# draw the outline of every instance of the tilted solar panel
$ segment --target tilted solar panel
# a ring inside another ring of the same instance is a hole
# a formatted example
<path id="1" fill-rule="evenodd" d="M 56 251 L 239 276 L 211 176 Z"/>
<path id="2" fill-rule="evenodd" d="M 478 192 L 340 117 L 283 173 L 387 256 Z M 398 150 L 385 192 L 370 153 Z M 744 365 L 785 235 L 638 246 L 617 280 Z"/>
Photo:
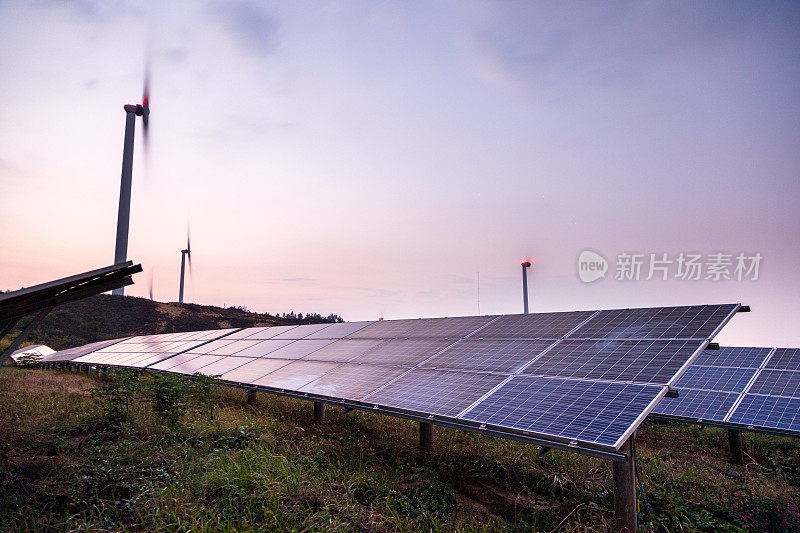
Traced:
<path id="1" fill-rule="evenodd" d="M 253 384 L 280 389 L 287 389 L 298 390 L 305 385 L 338 367 L 339 363 L 332 363 L 313 361 L 294 361 L 287 365 L 267 374 L 253 382 Z"/>
<path id="2" fill-rule="evenodd" d="M 412 331 L 414 328 L 419 327 L 424 319 L 405 319 L 401 320 L 388 320 L 378 321 L 347 336 L 347 338 L 358 339 L 370 338 L 375 339 L 383 339 L 401 337 L 406 337 L 408 332 Z"/>
<path id="3" fill-rule="evenodd" d="M 300 359 L 336 341 L 329 339 L 316 339 L 314 340 L 298 340 L 267 354 L 271 358 L 294 359 Z"/>
<path id="4" fill-rule="evenodd" d="M 390 365 L 416 366 L 440 351 L 446 348 L 456 341 L 448 339 L 412 339 L 393 339 L 381 344 L 357 358 L 355 361 L 360 363 Z"/>
<path id="5" fill-rule="evenodd" d="M 343 339 L 323 347 L 316 351 L 308 354 L 302 359 L 307 360 L 314 360 L 334 362 L 346 362 L 358 358 L 381 344 L 388 341 L 379 339 Z"/>
<path id="6" fill-rule="evenodd" d="M 793 371 L 764 369 L 759 375 L 749 389 L 747 393 L 754 394 L 759 394 L 771 396 L 776 396 L 800 398 L 800 371 Z"/>
<path id="7" fill-rule="evenodd" d="M 491 371 L 495 372 L 508 373 L 514 372 L 537 356 L 553 344 L 553 340 L 496 340 L 484 339 L 466 339 L 452 346 L 421 365 L 424 368 L 433 368 L 457 370 Z"/>
<path id="8" fill-rule="evenodd" d="M 794 398 L 774 397 L 750 394 L 745 394 L 742 400 L 728 421 L 732 423 L 796 432 L 800 432 L 800 399 Z"/>
<path id="9" fill-rule="evenodd" d="M 572 334 L 570 338 L 631 339 L 668 339 L 677 338 L 710 339 L 735 309 L 736 305 L 702 305 L 697 306 L 608 310 L 602 311 Z"/>
<path id="10" fill-rule="evenodd" d="M 127 339 L 123 338 L 121 339 L 116 339 L 96 342 L 81 346 L 58 351 L 43 357 L 38 360 L 43 363 L 62 362 L 71 361 L 80 357 L 94 352 L 118 343 Z"/>
<path id="11" fill-rule="evenodd" d="M 795 366 L 797 362 L 796 355 L 800 355 L 800 350 L 779 348 L 723 347 L 718 351 L 706 350 L 687 371 L 676 385 L 680 398 L 664 398 L 652 413 L 658 416 L 686 419 L 697 419 L 709 424 L 732 428 L 744 427 L 756 431 L 794 433 L 800 431 L 791 409 L 800 399 L 800 371 L 775 369 Z M 717 404 L 721 394 L 711 393 L 709 389 L 725 391 L 725 409 Z M 731 366 L 702 366 L 710 363 L 725 363 Z"/>
<path id="12" fill-rule="evenodd" d="M 615 447 L 622 444 L 621 440 L 644 410 L 657 398 L 662 388 L 653 386 L 527 376 L 516 376 L 462 416 L 467 420 L 541 434 L 546 434 L 568 440 L 577 440 Z"/>
<path id="13" fill-rule="evenodd" d="M 288 339 L 297 340 L 305 338 L 310 335 L 317 333 L 322 333 L 322 330 L 329 328 L 332 324 L 313 324 L 309 325 L 302 325 L 292 328 L 271 338 L 276 339 Z M 321 338 L 327 338 L 326 336 Z"/>
<path id="14" fill-rule="evenodd" d="M 454 417 L 491 390 L 505 379 L 503 375 L 473 373 L 454 371 L 441 371 L 416 368 L 377 391 L 364 398 L 364 402 L 393 408 Z"/>
<path id="15" fill-rule="evenodd" d="M 505 315 L 475 333 L 474 337 L 490 339 L 545 339 L 556 340 L 565 336 L 596 313 L 591 311 L 574 311 L 576 312 L 542 313 L 515 315 Z"/>
<path id="16" fill-rule="evenodd" d="M 659 414 L 695 420 L 724 420 L 726 416 L 739 397 L 738 393 L 705 390 L 685 389 L 679 389 L 679 398 L 663 398 L 652 412 Z"/>
<path id="17" fill-rule="evenodd" d="M 782 370 L 800 370 L 800 348 L 777 348 L 772 356 L 766 364 L 766 368 Z"/>
<path id="18" fill-rule="evenodd" d="M 246 384 L 253 384 L 260 378 L 271 372 L 283 367 L 293 362 L 292 360 L 269 359 L 261 358 L 255 358 L 244 364 L 222 374 L 221 379 L 232 382 Z"/>
<path id="19" fill-rule="evenodd" d="M 697 341 L 666 341 L 662 340 L 628 341 L 604 340 L 600 341 L 582 340 L 573 340 L 569 338 L 555 345 L 522 371 L 522 374 L 631 382 L 667 385 L 673 377 L 701 346 Z"/>
<path id="20" fill-rule="evenodd" d="M 219 375 L 228 382 L 309 398 L 320 398 L 366 409 L 481 431 L 483 427 L 535 442 L 572 446 L 573 439 L 597 453 L 614 453 L 681 373 L 737 309 L 737 305 L 667 308 L 406 320 L 300 326 L 283 326 L 148 336 L 129 339 L 94 355 L 130 365 L 150 365 L 153 370 L 190 374 Z"/>
<path id="21" fill-rule="evenodd" d="M 694 364 L 699 365 L 719 367 L 755 368 L 759 368 L 772 350 L 771 348 L 733 347 L 724 346 L 717 350 L 705 350 L 696 360 Z"/>
<path id="22" fill-rule="evenodd" d="M 740 393 L 744 391 L 746 386 L 755 374 L 757 369 L 751 368 L 742 368 L 720 367 L 691 365 L 677 382 L 675 388 L 681 391 L 685 388 Z"/>
<path id="23" fill-rule="evenodd" d="M 346 364 L 337 368 L 304 386 L 298 389 L 302 392 L 307 392 L 324 396 L 349 400 L 359 400 L 404 373 L 409 372 L 407 368 L 391 366 L 381 366 L 361 364 Z"/>

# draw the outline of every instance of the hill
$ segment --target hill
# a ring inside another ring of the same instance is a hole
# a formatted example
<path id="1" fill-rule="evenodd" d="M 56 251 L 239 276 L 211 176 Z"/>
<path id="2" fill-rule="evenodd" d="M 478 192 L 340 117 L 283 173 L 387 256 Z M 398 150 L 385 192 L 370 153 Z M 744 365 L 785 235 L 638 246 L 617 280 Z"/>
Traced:
<path id="1" fill-rule="evenodd" d="M 297 315 L 293 312 L 279 316 L 251 312 L 242 307 L 230 307 L 226 308 L 196 304 L 164 303 L 143 298 L 102 294 L 62 306 L 50 313 L 28 338 L 25 344 L 44 344 L 58 350 L 98 341 L 136 335 L 164 333 L 236 327 L 248 327 L 282 325 L 291 325 L 343 321 L 340 316 L 332 314 L 325 317 L 315 313 Z M 25 327 L 28 319 L 17 325 L 15 334 Z M 0 352 L 10 341 L 7 337 L 4 344 L 0 339 Z"/>

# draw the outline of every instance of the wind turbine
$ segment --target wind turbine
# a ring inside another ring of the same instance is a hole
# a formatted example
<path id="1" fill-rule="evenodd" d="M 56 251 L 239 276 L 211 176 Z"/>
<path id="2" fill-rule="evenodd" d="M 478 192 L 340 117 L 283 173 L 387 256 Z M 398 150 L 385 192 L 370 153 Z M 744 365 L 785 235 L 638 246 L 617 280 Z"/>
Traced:
<path id="1" fill-rule="evenodd" d="M 127 261 L 128 236 L 129 230 L 132 174 L 135 122 L 136 116 L 141 116 L 143 123 L 143 138 L 146 150 L 147 145 L 149 118 L 150 111 L 149 102 L 149 68 L 145 75 L 142 104 L 127 104 L 123 106 L 126 113 L 126 121 L 119 202 L 114 263 L 118 264 Z M 124 287 L 112 290 L 113 295 L 124 295 Z"/>
<path id="2" fill-rule="evenodd" d="M 187 259 L 188 259 L 189 272 L 192 276 L 191 257 L 190 242 L 190 238 L 188 228 L 187 230 L 187 246 L 185 250 L 181 250 L 181 271 L 180 278 L 179 299 L 179 303 L 183 303 L 184 299 L 184 292 L 185 270 Z"/>

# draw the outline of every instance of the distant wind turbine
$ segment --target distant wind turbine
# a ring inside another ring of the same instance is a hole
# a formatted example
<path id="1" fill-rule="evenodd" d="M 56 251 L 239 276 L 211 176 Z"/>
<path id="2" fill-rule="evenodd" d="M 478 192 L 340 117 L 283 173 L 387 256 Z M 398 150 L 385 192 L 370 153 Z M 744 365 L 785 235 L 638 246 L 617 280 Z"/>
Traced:
<path id="1" fill-rule="evenodd" d="M 187 260 L 188 260 L 189 273 L 193 279 L 192 270 L 190 239 L 190 235 L 187 227 L 187 248 L 181 251 L 181 271 L 180 278 L 179 299 L 179 303 L 184 303 L 184 294 L 185 272 Z"/>

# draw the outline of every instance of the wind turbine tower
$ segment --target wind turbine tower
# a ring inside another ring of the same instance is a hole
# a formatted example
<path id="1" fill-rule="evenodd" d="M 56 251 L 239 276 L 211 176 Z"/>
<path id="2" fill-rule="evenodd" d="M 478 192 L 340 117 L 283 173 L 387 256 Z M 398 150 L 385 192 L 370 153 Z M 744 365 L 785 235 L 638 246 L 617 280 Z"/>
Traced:
<path id="1" fill-rule="evenodd" d="M 188 258 L 189 270 L 191 275 L 191 260 L 190 241 L 189 236 L 187 231 L 187 246 L 185 250 L 181 250 L 181 272 L 180 276 L 179 299 L 179 303 L 184 303 L 184 293 L 185 271 L 187 260 Z"/>
<path id="2" fill-rule="evenodd" d="M 142 104 L 128 104 L 124 106 L 126 117 L 123 157 L 117 226 L 114 263 L 118 264 L 127 261 L 128 236 L 129 230 L 131 193 L 135 122 L 137 116 L 142 116 L 144 138 L 146 147 L 150 112 L 148 80 L 146 76 Z M 113 295 L 124 295 L 124 287 L 112 290 Z"/>

